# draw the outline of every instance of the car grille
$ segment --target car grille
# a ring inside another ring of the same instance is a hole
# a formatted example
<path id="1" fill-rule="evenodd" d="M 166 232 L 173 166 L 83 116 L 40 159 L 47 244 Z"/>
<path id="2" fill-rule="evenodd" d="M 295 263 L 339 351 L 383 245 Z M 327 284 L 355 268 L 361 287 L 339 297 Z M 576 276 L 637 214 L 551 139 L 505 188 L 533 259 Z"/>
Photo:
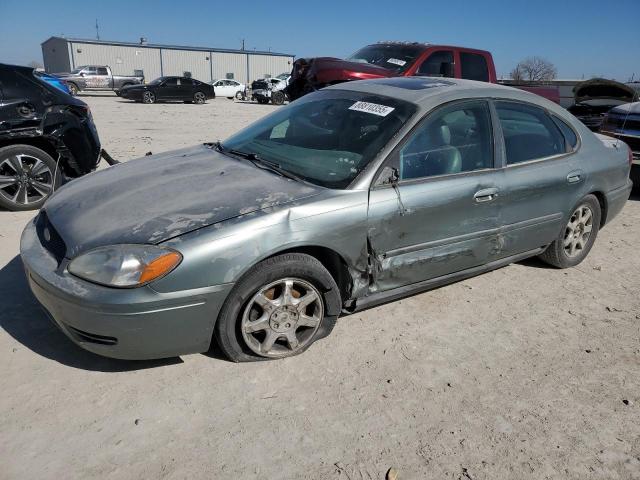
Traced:
<path id="1" fill-rule="evenodd" d="M 42 209 L 36 220 L 36 230 L 39 240 L 46 250 L 50 252 L 59 264 L 65 256 L 66 252 L 66 246 L 63 240 L 49 221 L 46 212 Z"/>

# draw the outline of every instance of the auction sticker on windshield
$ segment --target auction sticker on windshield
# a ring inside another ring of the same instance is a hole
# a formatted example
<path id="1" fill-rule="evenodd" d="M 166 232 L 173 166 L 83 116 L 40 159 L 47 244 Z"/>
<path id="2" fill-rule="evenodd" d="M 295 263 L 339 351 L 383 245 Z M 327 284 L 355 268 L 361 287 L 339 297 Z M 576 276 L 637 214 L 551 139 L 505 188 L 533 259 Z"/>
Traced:
<path id="1" fill-rule="evenodd" d="M 373 103 L 358 101 L 352 105 L 349 109 L 350 110 L 358 111 L 372 114 L 384 117 L 390 113 L 396 108 Z"/>
<path id="2" fill-rule="evenodd" d="M 403 66 L 408 62 L 399 59 L 393 58 L 391 58 L 387 60 L 387 63 L 395 64 L 396 65 Z"/>

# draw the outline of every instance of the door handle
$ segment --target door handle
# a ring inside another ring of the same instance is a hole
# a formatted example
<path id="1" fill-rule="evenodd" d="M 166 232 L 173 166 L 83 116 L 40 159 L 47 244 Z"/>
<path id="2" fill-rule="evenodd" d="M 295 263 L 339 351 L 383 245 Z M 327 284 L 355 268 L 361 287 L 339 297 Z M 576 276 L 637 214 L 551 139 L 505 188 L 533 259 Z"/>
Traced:
<path id="1" fill-rule="evenodd" d="M 474 198 L 477 203 L 481 203 L 493 201 L 498 195 L 498 188 L 489 188 L 485 189 L 479 191 L 475 193 Z"/>
<path id="2" fill-rule="evenodd" d="M 580 182 L 582 179 L 582 172 L 580 171 L 573 171 L 568 174 L 566 178 L 567 178 L 567 182 L 571 184 Z"/>

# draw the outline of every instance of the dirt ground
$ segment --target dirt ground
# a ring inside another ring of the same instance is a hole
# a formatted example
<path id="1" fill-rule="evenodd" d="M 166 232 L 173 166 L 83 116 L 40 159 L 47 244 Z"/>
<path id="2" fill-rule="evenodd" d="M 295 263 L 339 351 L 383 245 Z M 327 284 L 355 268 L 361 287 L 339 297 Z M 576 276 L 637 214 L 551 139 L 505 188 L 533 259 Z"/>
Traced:
<path id="1" fill-rule="evenodd" d="M 469 280 L 341 319 L 332 334 L 300 356 L 275 362 L 231 364 L 214 352 L 154 362 L 125 362 L 101 358 L 77 348 L 48 321 L 29 292 L 18 255 L 20 231 L 33 214 L 0 212 L 0 433 L 0 479 L 300 479 L 381 480 L 391 466 L 399 471 L 401 479 L 640 479 L 640 204 L 638 196 L 628 202 L 622 214 L 602 231 L 589 257 L 578 267 L 561 272 L 532 259 Z M 222 138 L 276 108 L 217 99 L 204 106 L 130 104 L 110 94 L 82 97 L 91 106 L 104 147 L 120 160 Z"/>

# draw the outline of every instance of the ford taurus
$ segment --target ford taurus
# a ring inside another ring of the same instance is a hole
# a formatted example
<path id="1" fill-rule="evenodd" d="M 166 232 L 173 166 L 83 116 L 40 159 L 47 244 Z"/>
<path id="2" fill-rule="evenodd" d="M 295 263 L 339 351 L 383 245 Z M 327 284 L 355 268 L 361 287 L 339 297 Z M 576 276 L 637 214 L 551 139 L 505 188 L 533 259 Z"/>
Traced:
<path id="1" fill-rule="evenodd" d="M 20 248 L 31 289 L 44 308 L 72 341 L 97 354 L 126 359 L 149 359 L 206 351 L 214 339 L 230 360 L 239 361 L 280 358 L 300 353 L 331 331 L 338 316 L 429 289 L 534 256 L 560 269 L 579 264 L 591 250 L 600 229 L 619 213 L 630 194 L 630 150 L 619 140 L 596 136 L 562 108 L 538 96 L 512 88 L 465 80 L 413 77 L 352 82 L 314 92 L 269 115 L 224 141 L 142 158 L 99 171 L 64 186 L 47 201 L 37 218 L 24 229 Z"/>

